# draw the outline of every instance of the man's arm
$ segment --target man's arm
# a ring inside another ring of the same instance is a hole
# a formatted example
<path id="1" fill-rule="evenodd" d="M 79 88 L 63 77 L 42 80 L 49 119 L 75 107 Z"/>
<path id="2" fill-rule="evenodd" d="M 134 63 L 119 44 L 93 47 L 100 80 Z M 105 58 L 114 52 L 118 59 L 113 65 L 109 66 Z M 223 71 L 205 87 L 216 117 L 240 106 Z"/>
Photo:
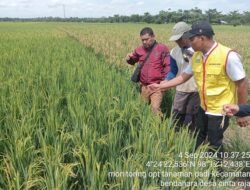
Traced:
<path id="1" fill-rule="evenodd" d="M 248 91 L 248 82 L 246 78 L 246 77 L 242 79 L 235 82 L 236 83 L 238 99 L 238 104 L 245 104 L 247 103 Z M 237 119 L 237 123 L 242 127 L 244 127 L 248 125 L 249 119 L 250 118 L 244 117 L 238 117 Z"/>
<path id="2" fill-rule="evenodd" d="M 246 116 L 250 116 L 250 105 L 248 104 L 244 104 L 246 105 L 238 105 L 239 109 L 239 111 L 234 115 L 237 116 L 242 117 Z"/>
<path id="3" fill-rule="evenodd" d="M 148 86 L 152 89 L 151 90 L 155 91 L 159 90 L 161 91 L 165 91 L 169 88 L 174 87 L 185 82 L 190 79 L 193 75 L 192 74 L 188 74 L 184 72 L 182 74 L 175 78 L 169 81 L 163 81 L 159 84 L 152 84 Z"/>
<path id="4" fill-rule="evenodd" d="M 236 81 L 235 82 L 237 89 L 238 103 L 236 104 L 246 104 L 247 102 L 248 86 L 245 72 L 243 66 L 241 58 L 239 54 L 233 51 L 231 51 L 228 56 L 227 62 L 226 69 L 227 74 L 232 81 Z M 244 117 L 240 117 L 242 118 L 237 118 L 237 123 L 242 127 L 248 126 L 247 125 L 247 121 L 248 119 Z"/>
<path id="5" fill-rule="evenodd" d="M 238 104 L 245 104 L 247 103 L 248 93 L 248 82 L 246 78 L 244 78 L 235 82 L 236 84 L 237 90 L 238 100 Z"/>
<path id="6" fill-rule="evenodd" d="M 170 56 L 169 48 L 165 45 L 163 46 L 162 47 L 161 59 L 163 68 L 163 76 L 162 76 L 164 80 L 165 75 L 170 72 L 171 69 Z"/>

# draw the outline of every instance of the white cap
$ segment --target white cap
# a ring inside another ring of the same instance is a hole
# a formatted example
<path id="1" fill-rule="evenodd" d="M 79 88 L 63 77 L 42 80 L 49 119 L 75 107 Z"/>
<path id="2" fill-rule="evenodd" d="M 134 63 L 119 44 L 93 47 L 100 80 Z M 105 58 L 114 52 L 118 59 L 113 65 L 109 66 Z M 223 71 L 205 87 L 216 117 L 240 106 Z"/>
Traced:
<path id="1" fill-rule="evenodd" d="M 192 28 L 186 24 L 187 23 L 181 21 L 181 22 L 176 23 L 172 30 L 172 35 L 169 40 L 170 41 L 175 41 L 181 38 L 185 32 L 189 31 Z"/>

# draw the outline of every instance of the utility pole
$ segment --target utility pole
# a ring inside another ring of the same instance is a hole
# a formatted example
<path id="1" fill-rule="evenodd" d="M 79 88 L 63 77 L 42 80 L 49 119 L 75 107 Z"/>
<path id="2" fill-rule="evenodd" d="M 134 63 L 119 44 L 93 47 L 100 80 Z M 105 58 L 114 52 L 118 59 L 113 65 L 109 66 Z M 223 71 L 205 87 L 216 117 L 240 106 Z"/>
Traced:
<path id="1" fill-rule="evenodd" d="M 65 13 L 65 5 L 63 3 L 63 10 L 64 20 L 66 18 Z"/>

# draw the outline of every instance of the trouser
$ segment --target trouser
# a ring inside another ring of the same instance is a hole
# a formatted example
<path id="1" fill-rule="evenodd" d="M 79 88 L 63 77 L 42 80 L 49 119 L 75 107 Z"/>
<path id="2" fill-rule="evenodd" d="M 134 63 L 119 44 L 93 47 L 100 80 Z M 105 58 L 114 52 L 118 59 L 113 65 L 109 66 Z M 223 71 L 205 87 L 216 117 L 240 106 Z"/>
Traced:
<path id="1" fill-rule="evenodd" d="M 223 149 L 223 135 L 229 124 L 229 119 L 226 115 L 223 128 L 220 126 L 223 118 L 223 116 L 217 116 L 213 115 L 205 114 L 205 111 L 200 107 L 198 112 L 196 124 L 196 129 L 198 133 L 196 145 L 196 149 L 197 148 L 206 140 L 207 137 L 207 140 L 214 150 L 209 150 L 213 152 L 218 150 L 218 155 L 217 153 L 218 158 L 224 158 L 222 157 Z"/>
<path id="2" fill-rule="evenodd" d="M 163 93 L 160 91 L 151 91 L 149 87 L 145 85 L 141 85 L 140 92 L 140 94 L 143 100 L 151 105 L 151 108 L 152 112 L 161 117 L 163 117 L 163 113 L 161 111 L 161 105 L 163 97 Z"/>
<path id="3" fill-rule="evenodd" d="M 173 115 L 177 125 L 177 131 L 181 126 L 185 125 L 189 125 L 189 129 L 193 131 L 194 129 L 195 121 L 195 117 L 197 117 L 198 109 L 200 104 L 200 100 L 198 92 L 186 92 L 176 91 L 176 92 L 173 104 Z"/>
<path id="4" fill-rule="evenodd" d="M 187 126 L 188 126 L 188 128 L 191 132 L 194 131 L 195 131 L 195 126 L 196 118 L 197 114 L 182 114 L 176 110 L 173 110 L 173 116 L 176 127 L 176 131 L 179 131 L 182 127 Z"/>

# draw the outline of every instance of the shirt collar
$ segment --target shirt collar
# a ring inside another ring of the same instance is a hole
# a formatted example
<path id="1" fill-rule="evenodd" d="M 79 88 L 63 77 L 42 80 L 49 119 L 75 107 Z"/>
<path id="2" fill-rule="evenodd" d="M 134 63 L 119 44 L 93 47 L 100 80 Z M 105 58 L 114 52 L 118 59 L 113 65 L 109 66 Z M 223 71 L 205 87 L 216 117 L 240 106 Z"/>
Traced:
<path id="1" fill-rule="evenodd" d="M 206 60 L 207 57 L 213 49 L 217 46 L 217 42 L 215 42 L 212 47 L 211 47 L 207 53 L 201 55 L 203 55 L 203 59 L 204 57 Z"/>

